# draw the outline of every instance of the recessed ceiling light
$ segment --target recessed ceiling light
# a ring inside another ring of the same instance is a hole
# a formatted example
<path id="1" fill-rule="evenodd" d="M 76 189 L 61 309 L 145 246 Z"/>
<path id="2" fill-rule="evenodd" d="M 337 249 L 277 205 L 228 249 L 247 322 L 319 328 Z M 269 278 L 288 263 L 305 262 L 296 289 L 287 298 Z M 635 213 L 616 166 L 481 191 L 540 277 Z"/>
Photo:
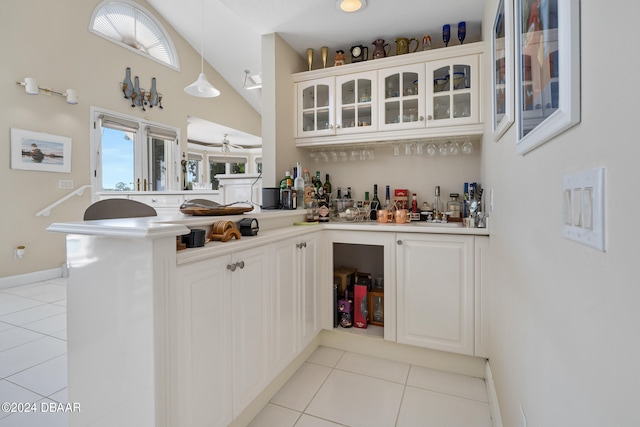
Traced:
<path id="1" fill-rule="evenodd" d="M 357 12 L 363 10 L 367 4 L 366 0 L 337 0 L 336 5 L 337 9 L 343 12 L 348 13 Z"/>

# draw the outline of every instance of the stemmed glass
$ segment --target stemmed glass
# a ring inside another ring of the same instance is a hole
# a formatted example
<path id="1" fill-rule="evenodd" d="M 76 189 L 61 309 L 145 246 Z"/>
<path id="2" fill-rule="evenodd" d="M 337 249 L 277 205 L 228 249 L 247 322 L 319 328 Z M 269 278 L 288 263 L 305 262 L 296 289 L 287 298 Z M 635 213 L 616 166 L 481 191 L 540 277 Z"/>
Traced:
<path id="1" fill-rule="evenodd" d="M 462 21 L 458 23 L 458 38 L 460 42 L 460 44 L 463 44 L 463 42 L 466 36 L 466 21 Z"/>
<path id="2" fill-rule="evenodd" d="M 450 26 L 449 24 L 445 24 L 443 27 L 443 40 L 444 42 L 446 47 L 447 47 L 450 40 L 451 33 Z"/>

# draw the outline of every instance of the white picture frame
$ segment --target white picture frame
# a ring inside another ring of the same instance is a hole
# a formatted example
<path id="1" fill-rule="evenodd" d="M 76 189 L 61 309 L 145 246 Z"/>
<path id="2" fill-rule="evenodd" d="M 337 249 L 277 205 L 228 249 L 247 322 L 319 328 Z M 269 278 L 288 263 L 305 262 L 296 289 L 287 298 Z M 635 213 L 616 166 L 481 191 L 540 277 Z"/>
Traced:
<path id="1" fill-rule="evenodd" d="M 14 128 L 11 128 L 10 132 L 11 136 L 11 169 L 51 172 L 71 173 L 71 138 L 43 133 Z"/>
<path id="2" fill-rule="evenodd" d="M 514 121 L 514 44 L 513 9 L 513 0 L 499 0 L 494 21 L 491 40 L 492 44 L 491 50 L 492 54 L 492 127 L 494 140 L 498 141 Z"/>
<path id="3" fill-rule="evenodd" d="M 545 143 L 580 122 L 580 31 L 579 0 L 548 1 L 530 0 L 515 0 L 516 96 L 517 152 L 523 155 Z"/>

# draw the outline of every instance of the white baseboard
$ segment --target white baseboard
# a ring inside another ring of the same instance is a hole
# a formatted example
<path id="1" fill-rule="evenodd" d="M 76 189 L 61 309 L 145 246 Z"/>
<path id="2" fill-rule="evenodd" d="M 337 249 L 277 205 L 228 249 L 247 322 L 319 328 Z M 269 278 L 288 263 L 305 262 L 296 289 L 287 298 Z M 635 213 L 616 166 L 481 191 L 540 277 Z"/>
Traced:
<path id="1" fill-rule="evenodd" d="M 492 427 L 503 427 L 495 386 L 493 379 L 492 374 L 490 367 L 489 360 L 487 360 L 486 364 L 485 383 L 487 391 L 487 395 L 489 403 L 490 413 L 492 420 Z"/>
<path id="2" fill-rule="evenodd" d="M 44 270 L 35 272 L 0 278 L 0 289 L 2 289 L 37 282 L 49 280 L 62 277 L 64 273 L 62 268 L 53 268 L 55 269 Z"/>

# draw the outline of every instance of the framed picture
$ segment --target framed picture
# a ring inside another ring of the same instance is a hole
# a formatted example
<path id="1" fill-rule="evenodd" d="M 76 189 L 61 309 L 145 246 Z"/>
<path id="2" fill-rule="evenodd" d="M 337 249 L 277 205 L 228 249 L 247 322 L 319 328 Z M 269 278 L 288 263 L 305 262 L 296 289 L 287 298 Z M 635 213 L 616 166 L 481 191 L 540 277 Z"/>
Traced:
<path id="1" fill-rule="evenodd" d="M 13 128 L 11 128 L 11 168 L 36 171 L 58 172 L 71 173 L 71 138 Z"/>
<path id="2" fill-rule="evenodd" d="M 513 39 L 513 0 L 499 0 L 493 27 L 492 40 L 493 85 L 493 130 L 494 140 L 498 140 L 511 125 L 514 121 L 514 90 Z"/>
<path id="3" fill-rule="evenodd" d="M 525 154 L 580 122 L 580 33 L 579 0 L 515 0 L 516 50 L 516 106 L 518 137 L 517 153 Z"/>

